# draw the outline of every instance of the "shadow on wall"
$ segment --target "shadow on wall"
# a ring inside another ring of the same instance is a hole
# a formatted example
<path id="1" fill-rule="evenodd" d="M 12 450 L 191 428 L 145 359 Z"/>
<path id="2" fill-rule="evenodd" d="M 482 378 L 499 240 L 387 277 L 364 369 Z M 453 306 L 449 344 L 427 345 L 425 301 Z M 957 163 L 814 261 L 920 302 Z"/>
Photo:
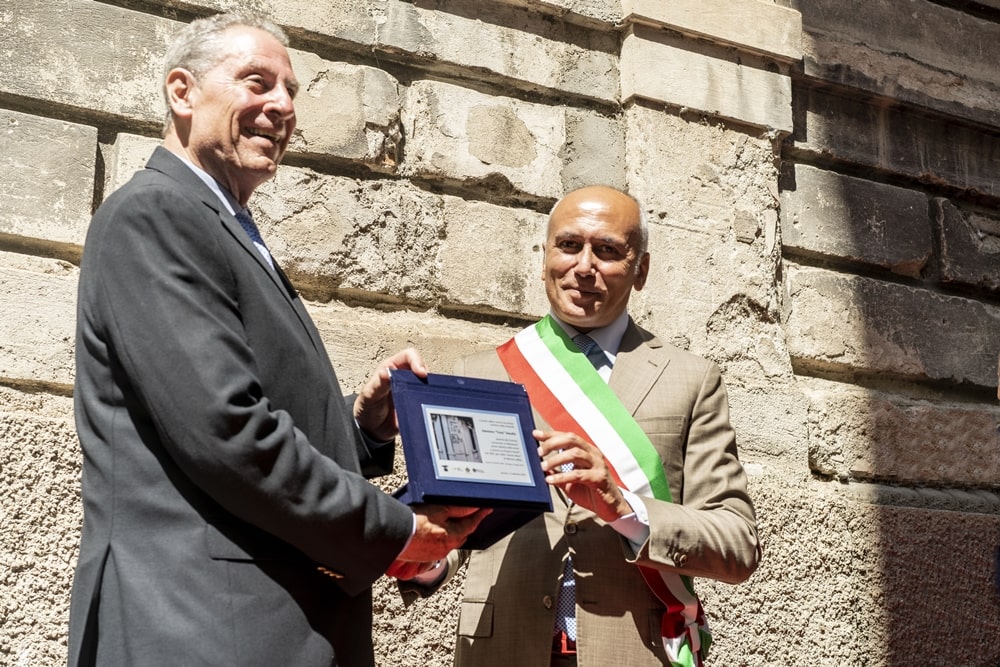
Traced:
<path id="1" fill-rule="evenodd" d="M 1000 337 L 1000 311 L 983 293 L 995 295 L 995 283 L 963 279 L 994 260 L 984 256 L 982 239 L 1000 226 L 1000 205 L 971 214 L 961 188 L 930 185 L 890 156 L 917 149 L 893 145 L 902 138 L 888 125 L 912 127 L 906 107 L 877 108 L 877 102 L 837 98 L 800 80 L 794 90 L 795 121 L 794 148 L 781 170 L 783 258 L 789 282 L 789 337 L 794 369 L 811 395 L 809 447 L 810 469 L 816 477 L 840 482 L 846 497 L 863 500 L 846 506 L 845 544 L 831 548 L 854 561 L 844 572 L 817 554 L 816 577 L 855 589 L 853 595 L 835 590 L 822 622 L 840 631 L 848 624 L 866 664 L 894 667 L 942 663 L 984 667 L 1000 666 L 1000 407 L 994 396 Z M 851 146 L 850 164 L 835 138 L 809 139 L 805 130 L 817 124 L 872 138 L 870 148 Z M 885 168 L 897 169 L 892 185 L 885 184 Z M 822 154 L 800 150 L 822 140 Z M 945 133 L 949 124 L 943 117 L 935 127 Z M 935 124 L 922 121 L 924 130 L 934 131 Z"/>

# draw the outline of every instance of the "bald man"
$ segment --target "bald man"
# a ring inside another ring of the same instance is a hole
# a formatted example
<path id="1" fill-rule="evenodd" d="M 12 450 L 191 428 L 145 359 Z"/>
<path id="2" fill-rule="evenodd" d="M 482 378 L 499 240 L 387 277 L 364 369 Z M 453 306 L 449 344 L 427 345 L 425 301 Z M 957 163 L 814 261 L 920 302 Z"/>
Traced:
<path id="1" fill-rule="evenodd" d="M 539 429 L 535 433 L 555 508 L 484 552 L 454 553 L 438 580 L 427 574 L 403 587 L 404 593 L 429 595 L 467 559 L 469 566 L 459 621 L 455 664 L 463 667 L 577 665 L 699 665 L 710 641 L 705 617 L 692 586 L 692 577 L 708 577 L 730 583 L 744 582 L 757 567 L 760 555 L 755 517 L 729 416 L 727 396 L 717 365 L 666 344 L 634 323 L 627 312 L 630 295 L 644 288 L 649 274 L 648 231 L 638 201 L 610 187 L 588 186 L 569 193 L 556 204 L 549 217 L 542 275 L 551 310 L 548 316 L 498 348 L 460 361 L 457 374 L 520 382 L 527 387 Z"/>

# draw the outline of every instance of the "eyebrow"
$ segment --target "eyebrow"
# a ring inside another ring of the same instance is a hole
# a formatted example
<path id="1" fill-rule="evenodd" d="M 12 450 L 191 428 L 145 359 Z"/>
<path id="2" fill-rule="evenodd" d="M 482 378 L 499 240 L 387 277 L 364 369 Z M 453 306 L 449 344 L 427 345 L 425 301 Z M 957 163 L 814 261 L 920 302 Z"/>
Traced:
<path id="1" fill-rule="evenodd" d="M 592 243 L 602 243 L 612 245 L 628 245 L 628 239 L 624 239 L 612 236 L 597 236 L 590 239 Z M 553 237 L 555 241 L 577 239 L 585 238 L 584 234 L 569 232 L 560 232 Z"/>

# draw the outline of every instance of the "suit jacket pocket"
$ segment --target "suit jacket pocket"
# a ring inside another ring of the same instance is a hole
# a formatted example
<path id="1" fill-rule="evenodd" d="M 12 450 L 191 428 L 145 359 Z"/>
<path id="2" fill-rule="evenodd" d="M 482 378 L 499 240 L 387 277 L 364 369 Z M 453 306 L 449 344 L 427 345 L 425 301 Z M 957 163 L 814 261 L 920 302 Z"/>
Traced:
<path id="1" fill-rule="evenodd" d="M 493 617 L 494 607 L 493 603 L 463 600 L 461 604 L 461 611 L 459 619 L 458 635 L 462 636 L 479 638 L 493 636 Z"/>
<path id="2" fill-rule="evenodd" d="M 650 440 L 660 457 L 666 474 L 673 501 L 680 502 L 683 497 L 683 486 L 684 480 L 683 467 L 688 425 L 686 416 L 676 415 L 663 415 L 638 418 L 637 423 Z"/>
<path id="3" fill-rule="evenodd" d="M 206 524 L 206 546 L 209 557 L 218 560 L 254 561 L 259 560 L 306 560 L 302 554 L 286 543 L 249 525 L 245 528 L 230 524 Z"/>
<path id="4" fill-rule="evenodd" d="M 655 435 L 681 435 L 685 432 L 686 424 L 686 417 L 679 415 L 667 415 L 659 416 L 638 418 L 637 422 L 644 432 L 652 438 Z"/>

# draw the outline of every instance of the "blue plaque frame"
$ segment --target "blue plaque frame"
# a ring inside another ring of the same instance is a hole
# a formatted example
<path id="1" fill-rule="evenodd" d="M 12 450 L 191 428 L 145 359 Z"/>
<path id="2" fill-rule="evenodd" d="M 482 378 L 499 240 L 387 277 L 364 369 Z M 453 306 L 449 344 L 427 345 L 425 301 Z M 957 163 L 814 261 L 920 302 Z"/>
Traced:
<path id="1" fill-rule="evenodd" d="M 531 435 L 534 425 L 531 407 L 523 384 L 451 375 L 431 374 L 423 380 L 408 370 L 393 370 L 390 379 L 408 477 L 408 482 L 394 493 L 395 497 L 408 504 L 434 504 L 492 508 L 492 512 L 462 547 L 482 550 L 544 512 L 552 510 L 551 494 L 537 454 L 537 443 Z"/>

